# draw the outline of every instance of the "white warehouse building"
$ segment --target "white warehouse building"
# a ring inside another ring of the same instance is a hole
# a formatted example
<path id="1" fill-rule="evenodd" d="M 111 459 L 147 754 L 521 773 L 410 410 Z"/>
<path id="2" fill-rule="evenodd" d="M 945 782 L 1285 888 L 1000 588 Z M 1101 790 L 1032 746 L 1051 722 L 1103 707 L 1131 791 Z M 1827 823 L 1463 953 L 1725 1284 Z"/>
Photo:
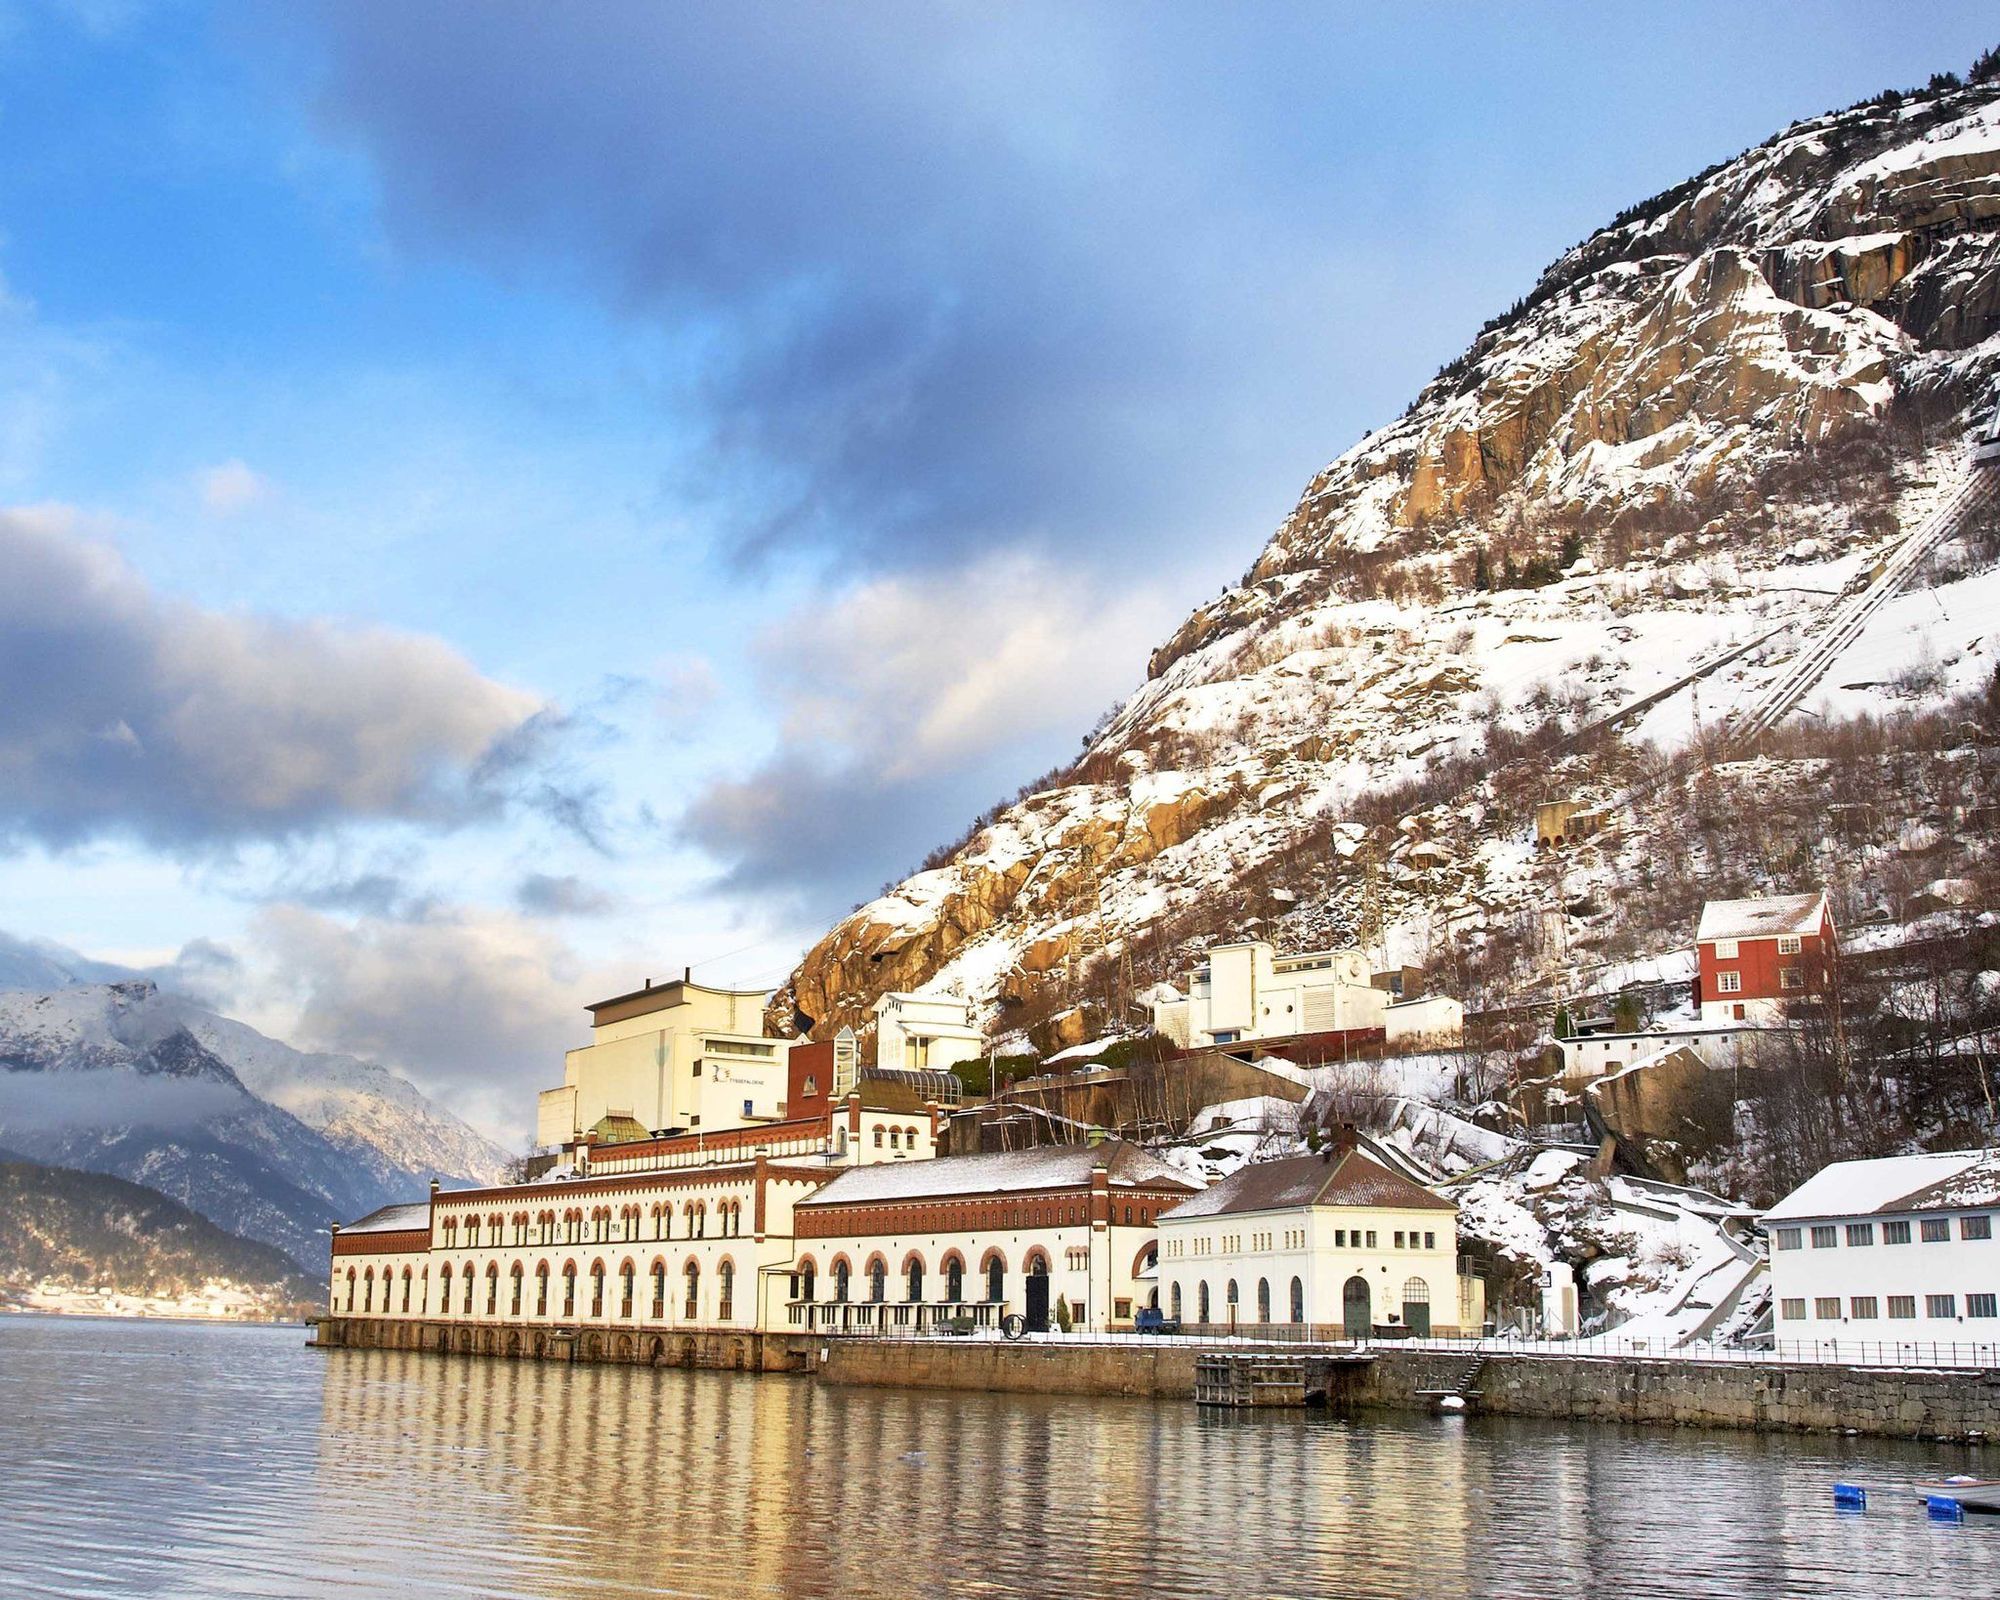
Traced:
<path id="1" fill-rule="evenodd" d="M 2000 1212 L 2000 1151 L 1964 1151 L 1833 1163 L 1786 1196 L 1763 1217 L 1770 1234 L 1775 1337 L 1780 1341 L 1947 1342 L 2000 1345 L 2000 1246 L 1994 1239 L 1994 1216 Z"/>
<path id="2" fill-rule="evenodd" d="M 1281 955 L 1266 941 L 1211 946 L 1205 962 L 1191 973 L 1186 997 L 1159 998 L 1153 1007 L 1156 1031 L 1184 1048 L 1225 1047 L 1253 1040 L 1381 1028 L 1388 1044 L 1455 1043 L 1462 1037 L 1463 1011 L 1459 1001 L 1441 995 L 1401 1000 L 1390 988 L 1376 985 L 1366 954 L 1351 948 Z"/>

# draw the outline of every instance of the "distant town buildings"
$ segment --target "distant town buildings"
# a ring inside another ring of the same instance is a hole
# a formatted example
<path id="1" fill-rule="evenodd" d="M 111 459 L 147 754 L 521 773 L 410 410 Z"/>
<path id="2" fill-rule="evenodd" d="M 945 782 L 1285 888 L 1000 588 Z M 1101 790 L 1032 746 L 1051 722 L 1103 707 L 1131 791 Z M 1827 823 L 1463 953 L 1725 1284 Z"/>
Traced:
<path id="1" fill-rule="evenodd" d="M 1778 1340 L 2000 1341 L 2000 1245 L 1994 1238 L 1994 1218 L 2000 1214 L 2000 1151 L 1962 1151 L 1832 1163 L 1787 1195 L 1765 1214 Z"/>

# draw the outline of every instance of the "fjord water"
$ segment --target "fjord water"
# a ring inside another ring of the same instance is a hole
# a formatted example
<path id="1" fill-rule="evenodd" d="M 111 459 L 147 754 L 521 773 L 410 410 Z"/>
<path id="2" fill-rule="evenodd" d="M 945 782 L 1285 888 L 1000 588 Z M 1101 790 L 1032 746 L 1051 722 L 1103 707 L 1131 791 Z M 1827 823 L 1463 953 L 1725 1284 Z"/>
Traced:
<path id="1" fill-rule="evenodd" d="M 1184 1403 L 831 1389 L 807 1380 L 302 1348 L 303 1330 L 0 1317 L 0 1594 L 45 1596 L 886 1596 L 1676 1596 L 1941 1596 L 1991 1592 L 2000 1574 L 2000 1522 L 1931 1525 L 1901 1489 L 1927 1473 L 1975 1463 L 1963 1448 L 1439 1418 L 1211 1417 Z M 1880 1490 L 1865 1516 L 1836 1514 L 1829 1486 L 1841 1476 Z"/>

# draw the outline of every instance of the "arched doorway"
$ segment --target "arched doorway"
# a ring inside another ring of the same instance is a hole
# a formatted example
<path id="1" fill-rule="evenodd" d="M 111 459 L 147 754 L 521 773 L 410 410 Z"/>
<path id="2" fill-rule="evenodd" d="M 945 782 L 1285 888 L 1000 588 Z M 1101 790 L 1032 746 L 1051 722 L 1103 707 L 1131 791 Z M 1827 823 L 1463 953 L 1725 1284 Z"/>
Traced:
<path id="1" fill-rule="evenodd" d="M 1197 1324 L 1207 1325 L 1210 1320 L 1210 1298 L 1208 1284 L 1203 1280 L 1197 1287 Z"/>
<path id="2" fill-rule="evenodd" d="M 1366 1278 L 1358 1274 L 1345 1281 L 1342 1296 L 1344 1334 L 1350 1338 L 1368 1337 L 1372 1331 L 1372 1305 L 1370 1287 Z"/>
<path id="3" fill-rule="evenodd" d="M 988 1257 L 986 1264 L 987 1291 L 986 1296 L 988 1302 L 998 1305 L 1005 1300 L 1005 1263 L 997 1252 Z"/>
<path id="4" fill-rule="evenodd" d="M 1424 1279 L 1412 1276 L 1403 1286 L 1402 1319 L 1413 1337 L 1428 1337 L 1431 1331 L 1430 1294 L 1428 1284 Z"/>
<path id="5" fill-rule="evenodd" d="M 1302 1280 L 1296 1276 L 1291 1279 L 1290 1288 L 1290 1321 L 1295 1324 L 1301 1324 L 1305 1321 L 1304 1306 L 1304 1296 Z"/>
<path id="6" fill-rule="evenodd" d="M 1050 1278 L 1047 1258 L 1038 1252 L 1028 1259 L 1024 1292 L 1024 1318 L 1028 1332 L 1046 1333 L 1050 1325 Z"/>
<path id="7" fill-rule="evenodd" d="M 1271 1322 L 1271 1294 L 1268 1279 L 1259 1278 L 1257 1286 L 1256 1296 L 1257 1304 L 1257 1321 L 1262 1324 Z"/>

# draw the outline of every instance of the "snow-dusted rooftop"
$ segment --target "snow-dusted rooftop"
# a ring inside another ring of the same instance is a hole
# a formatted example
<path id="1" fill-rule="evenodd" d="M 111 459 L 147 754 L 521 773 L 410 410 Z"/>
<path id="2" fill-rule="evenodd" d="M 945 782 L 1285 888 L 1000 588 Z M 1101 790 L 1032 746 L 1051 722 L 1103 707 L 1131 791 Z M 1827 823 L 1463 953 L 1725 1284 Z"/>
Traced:
<path id="1" fill-rule="evenodd" d="M 1732 939 L 1756 939 L 1791 934 L 1811 935 L 1819 932 L 1825 908 L 1824 891 L 1812 894 L 1711 902 L 1705 904 L 1697 932 L 1697 942 Z"/>
<path id="2" fill-rule="evenodd" d="M 974 1196 L 1069 1187 L 1088 1189 L 1092 1168 L 1101 1160 L 1107 1164 L 1112 1189 L 1157 1184 L 1193 1189 L 1186 1177 L 1139 1147 L 1118 1139 L 1096 1146 L 1058 1146 L 870 1165 L 846 1170 L 808 1199 L 798 1201 L 799 1208 L 970 1195 Z"/>
<path id="3" fill-rule="evenodd" d="M 1312 1154 L 1250 1164 L 1165 1214 L 1172 1220 L 1219 1215 L 1292 1209 L 1309 1206 L 1340 1206 L 1379 1209 L 1456 1210 L 1454 1204 L 1351 1148 L 1332 1157 Z"/>
<path id="4" fill-rule="evenodd" d="M 1842 1217 L 1994 1205 L 2000 1205 L 2000 1151 L 1958 1151 L 1832 1163 L 1780 1200 L 1765 1216 L 1766 1222 Z"/>
<path id="5" fill-rule="evenodd" d="M 425 1202 L 385 1206 L 341 1228 L 343 1234 L 428 1230 L 430 1223 L 430 1204 Z"/>

